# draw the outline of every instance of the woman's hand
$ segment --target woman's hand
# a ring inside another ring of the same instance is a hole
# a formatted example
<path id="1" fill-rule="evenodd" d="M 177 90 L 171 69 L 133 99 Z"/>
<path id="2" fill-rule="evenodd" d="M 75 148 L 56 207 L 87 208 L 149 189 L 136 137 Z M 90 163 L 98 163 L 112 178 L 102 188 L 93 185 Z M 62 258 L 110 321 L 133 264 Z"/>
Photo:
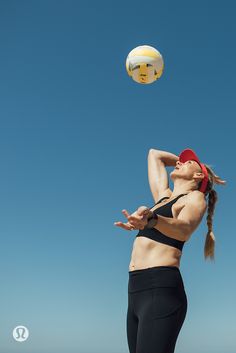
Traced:
<path id="1" fill-rule="evenodd" d="M 117 222 L 116 222 L 113 224 L 127 230 L 132 230 L 137 229 L 137 230 L 141 229 L 142 230 L 146 226 L 148 217 L 151 215 L 151 212 L 149 208 L 145 206 L 140 206 L 135 212 L 130 215 L 126 209 L 122 210 L 122 212 L 126 217 L 128 221 L 127 223 Z"/>

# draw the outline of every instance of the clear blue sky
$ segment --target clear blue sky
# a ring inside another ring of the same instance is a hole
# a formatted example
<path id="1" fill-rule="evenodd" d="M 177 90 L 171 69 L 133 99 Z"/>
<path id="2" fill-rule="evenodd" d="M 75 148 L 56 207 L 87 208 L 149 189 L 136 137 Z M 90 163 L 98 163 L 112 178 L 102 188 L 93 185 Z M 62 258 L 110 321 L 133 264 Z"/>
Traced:
<path id="1" fill-rule="evenodd" d="M 150 148 L 165 150 L 178 154 L 186 147 L 194 149 L 203 162 L 213 165 L 215 172 L 227 181 L 227 186 L 215 186 L 219 198 L 215 211 L 213 228 L 216 239 L 215 264 L 204 260 L 203 249 L 207 230 L 206 217 L 184 248 L 181 265 L 189 305 L 186 319 L 177 342 L 176 353 L 232 353 L 236 351 L 235 268 L 235 252 L 236 242 L 234 221 L 235 183 L 235 96 L 236 52 L 235 45 L 236 25 L 235 21 L 236 9 L 234 1 L 143 1 L 12 1 L 0 0 L 0 140 L 1 180 L 0 195 L 1 235 L 0 258 L 0 353 L 128 353 L 126 326 L 128 268 L 135 234 L 114 226 L 114 221 L 125 220 L 121 211 L 124 207 L 131 212 L 141 205 L 154 205 L 147 174 L 147 154 Z M 162 53 L 165 63 L 165 70 L 160 80 L 150 85 L 137 84 L 126 74 L 125 61 L 130 49 L 143 44 L 154 46 Z M 12 330 L 17 324 L 29 327 L 30 337 L 26 342 L 18 343 L 12 339 Z"/>

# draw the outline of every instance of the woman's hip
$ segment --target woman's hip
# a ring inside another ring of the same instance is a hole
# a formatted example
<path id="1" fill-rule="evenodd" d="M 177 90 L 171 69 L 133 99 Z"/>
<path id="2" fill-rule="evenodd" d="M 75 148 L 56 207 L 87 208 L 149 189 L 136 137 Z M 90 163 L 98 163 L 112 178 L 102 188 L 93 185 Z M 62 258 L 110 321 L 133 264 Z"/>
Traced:
<path id="1" fill-rule="evenodd" d="M 162 318 L 172 316 L 175 314 L 180 315 L 185 314 L 187 310 L 187 298 L 182 277 L 179 268 L 171 266 L 159 266 L 150 268 L 132 271 L 129 272 L 128 295 L 128 299 L 129 307 L 136 316 L 143 319 L 148 318 L 146 319 Z"/>

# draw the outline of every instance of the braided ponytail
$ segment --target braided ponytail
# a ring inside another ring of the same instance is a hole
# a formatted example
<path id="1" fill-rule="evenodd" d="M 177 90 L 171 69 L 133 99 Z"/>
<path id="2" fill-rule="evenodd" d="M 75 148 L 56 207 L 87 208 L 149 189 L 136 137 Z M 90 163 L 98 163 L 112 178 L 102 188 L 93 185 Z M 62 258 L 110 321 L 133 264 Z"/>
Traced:
<path id="1" fill-rule="evenodd" d="M 208 230 L 205 241 L 204 250 L 204 254 L 205 260 L 209 257 L 211 261 L 215 259 L 214 255 L 215 249 L 215 237 L 213 231 L 213 217 L 215 209 L 215 206 L 218 199 L 218 195 L 217 193 L 213 188 L 213 183 L 218 184 L 225 185 L 226 181 L 222 180 L 219 176 L 215 175 L 213 171 L 210 167 L 209 165 L 205 164 L 206 169 L 207 168 L 209 180 L 208 181 L 207 187 L 205 192 L 205 196 L 208 195 L 208 199 L 207 218 L 206 217 L 207 222 Z M 198 190 L 199 189 L 201 185 L 201 181 L 198 186 Z"/>
<path id="2" fill-rule="evenodd" d="M 209 256 L 211 260 L 214 260 L 215 240 L 215 237 L 213 231 L 213 227 L 212 222 L 213 224 L 213 218 L 215 207 L 215 205 L 218 199 L 217 192 L 213 189 L 212 188 L 209 192 L 208 199 L 207 220 L 208 231 L 207 234 L 205 241 L 204 250 L 204 255 L 206 260 Z"/>

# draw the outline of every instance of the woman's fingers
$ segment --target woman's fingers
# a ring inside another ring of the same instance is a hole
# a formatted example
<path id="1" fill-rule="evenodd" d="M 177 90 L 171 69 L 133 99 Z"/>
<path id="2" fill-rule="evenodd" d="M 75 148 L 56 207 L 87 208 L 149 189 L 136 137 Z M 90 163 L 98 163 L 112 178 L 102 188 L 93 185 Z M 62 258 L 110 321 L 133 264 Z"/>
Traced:
<path id="1" fill-rule="evenodd" d="M 147 222 L 147 220 L 145 219 L 149 212 L 149 209 L 145 206 L 140 206 L 137 211 L 136 211 L 130 215 L 130 213 L 125 209 L 122 210 L 123 215 L 124 214 L 128 221 L 127 223 L 120 222 L 114 222 L 114 226 L 115 225 L 124 229 L 129 230 L 131 230 L 138 229 L 136 230 L 143 229 Z"/>
<path id="2" fill-rule="evenodd" d="M 143 224 L 143 222 L 144 224 L 148 215 L 148 212 L 147 214 L 145 210 L 145 213 L 143 215 L 139 216 L 135 215 L 131 215 L 128 217 L 128 221 L 133 224 L 137 224 L 135 225 L 140 226 L 138 225 L 142 226 Z"/>
<path id="3" fill-rule="evenodd" d="M 128 221 L 134 225 L 138 225 L 137 226 L 141 224 L 143 217 L 141 217 L 137 219 L 137 216 L 132 216 L 132 215 L 128 217 Z"/>
<path id="4" fill-rule="evenodd" d="M 142 217 L 148 215 L 150 211 L 148 207 L 144 206 L 140 206 L 137 210 L 138 211 L 133 212 L 131 216 L 128 211 L 125 209 L 122 210 L 122 213 L 128 218 L 132 216 L 133 217 L 137 217 L 135 218 L 140 220 L 144 218 Z"/>
<path id="5" fill-rule="evenodd" d="M 140 220 L 144 219 L 143 218 L 143 216 L 139 216 L 138 217 L 137 212 L 136 212 L 131 215 L 129 214 L 127 210 L 123 209 L 125 210 L 122 210 L 122 212 L 126 217 L 129 222 L 132 223 L 132 226 L 136 227 L 138 230 L 140 225 Z"/>
<path id="6" fill-rule="evenodd" d="M 147 219 L 145 218 L 144 218 L 140 220 L 138 220 L 134 217 L 131 216 L 128 218 L 131 225 L 135 226 L 135 228 L 139 229 L 143 229 L 144 227 L 147 223 Z"/>
<path id="7" fill-rule="evenodd" d="M 123 209 L 122 212 L 127 218 L 130 216 L 130 215 L 126 209 Z"/>
<path id="8" fill-rule="evenodd" d="M 134 225 L 129 224 L 131 223 L 116 222 L 113 224 L 127 230 L 133 230 L 135 229 Z"/>

